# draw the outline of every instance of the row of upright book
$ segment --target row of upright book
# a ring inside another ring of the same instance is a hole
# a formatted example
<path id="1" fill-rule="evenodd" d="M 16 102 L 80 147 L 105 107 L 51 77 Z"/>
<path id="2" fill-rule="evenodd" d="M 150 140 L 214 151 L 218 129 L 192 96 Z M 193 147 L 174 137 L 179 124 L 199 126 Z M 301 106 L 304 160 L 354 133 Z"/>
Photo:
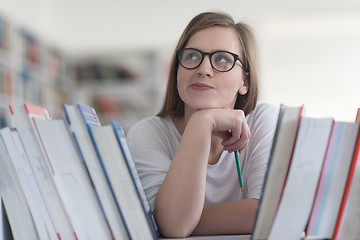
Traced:
<path id="1" fill-rule="evenodd" d="M 290 107 L 281 105 L 275 134 L 262 194 L 258 207 L 257 215 L 251 239 L 295 240 L 304 239 L 328 239 L 351 240 L 360 239 L 360 162 L 359 158 L 360 144 L 360 135 L 359 128 L 360 116 L 359 109 L 354 122 L 337 121 L 332 118 L 315 118 L 304 116 L 304 106 Z"/>
<path id="2" fill-rule="evenodd" d="M 102 126 L 94 108 L 83 104 L 71 105 L 63 104 L 64 118 L 54 120 L 47 109 L 33 105 L 25 104 L 21 106 L 10 106 L 15 128 L 5 127 L 0 130 L 0 192 L 11 230 L 11 234 L 14 239 L 79 239 L 105 239 L 156 239 L 160 236 L 135 167 L 125 136 L 122 126 L 119 122 L 113 121 L 110 125 Z"/>
<path id="3" fill-rule="evenodd" d="M 0 131 L 0 195 L 4 208 L 0 207 L 0 211 L 6 211 L 10 233 L 0 223 L 0 237 L 7 235 L 15 239 L 54 239 L 58 240 L 81 239 L 135 239 L 143 240 L 159 238 L 159 233 L 134 164 L 121 124 L 115 121 L 108 125 L 102 126 L 94 108 L 83 104 L 63 105 L 64 117 L 60 119 L 53 119 L 47 109 L 25 103 L 23 106 L 11 106 L 10 109 L 15 128 L 3 127 Z M 359 110 L 355 122 L 345 122 L 337 121 L 332 118 L 314 118 L 305 116 L 303 106 L 291 107 L 281 105 L 277 125 L 262 193 L 251 238 L 255 240 L 264 239 L 276 240 L 323 239 L 355 240 L 360 238 L 360 152 Z"/>

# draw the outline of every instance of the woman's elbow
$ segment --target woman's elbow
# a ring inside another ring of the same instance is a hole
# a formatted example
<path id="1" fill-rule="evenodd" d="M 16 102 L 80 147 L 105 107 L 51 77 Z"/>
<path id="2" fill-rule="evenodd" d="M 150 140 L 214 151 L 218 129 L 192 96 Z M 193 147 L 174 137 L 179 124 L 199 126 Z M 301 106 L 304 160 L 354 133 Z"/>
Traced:
<path id="1" fill-rule="evenodd" d="M 165 237 L 168 238 L 184 238 L 190 236 L 191 234 L 194 230 L 196 226 L 197 225 L 188 221 L 185 222 L 175 217 L 171 219 L 166 219 L 154 214 L 159 230 L 160 234 Z"/>
<path id="2" fill-rule="evenodd" d="M 165 227 L 163 228 L 159 227 L 161 235 L 167 238 L 185 238 L 190 236 L 193 230 L 190 230 L 184 227 L 178 226 L 180 227 Z"/>

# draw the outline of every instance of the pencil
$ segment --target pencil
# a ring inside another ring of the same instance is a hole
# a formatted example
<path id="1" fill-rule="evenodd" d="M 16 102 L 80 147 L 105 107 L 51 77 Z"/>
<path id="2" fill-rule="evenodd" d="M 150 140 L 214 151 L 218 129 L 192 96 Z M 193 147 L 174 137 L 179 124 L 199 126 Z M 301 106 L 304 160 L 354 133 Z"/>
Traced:
<path id="1" fill-rule="evenodd" d="M 237 167 L 238 178 L 239 180 L 240 188 L 243 192 L 243 184 L 241 172 L 239 160 L 238 153 L 237 149 L 236 151 L 234 151 L 236 165 Z"/>

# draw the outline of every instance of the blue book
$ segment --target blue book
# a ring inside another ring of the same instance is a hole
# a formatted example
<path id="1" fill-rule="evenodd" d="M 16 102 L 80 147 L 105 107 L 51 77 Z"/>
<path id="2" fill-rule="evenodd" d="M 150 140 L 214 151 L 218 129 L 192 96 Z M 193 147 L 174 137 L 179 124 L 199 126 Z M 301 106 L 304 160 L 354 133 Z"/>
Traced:
<path id="1" fill-rule="evenodd" d="M 100 127 L 101 125 L 94 108 L 84 104 L 68 105 L 63 104 L 66 119 L 76 143 L 83 161 L 91 180 L 99 202 L 102 208 L 104 214 L 107 220 L 115 240 L 122 239 L 130 239 L 129 233 L 120 210 L 117 205 L 100 162 L 89 132 L 88 127 L 91 126 Z"/>
<path id="2" fill-rule="evenodd" d="M 91 136 L 109 185 L 118 206 L 124 217 L 125 223 L 132 239 L 158 239 L 158 235 L 156 235 L 156 231 L 154 231 L 153 226 L 148 220 L 148 215 L 144 210 L 142 198 L 140 196 L 136 185 L 133 179 L 132 174 L 129 170 L 121 148 L 113 127 L 112 125 L 108 125 L 104 126 L 89 126 Z"/>
<path id="3" fill-rule="evenodd" d="M 141 182 L 136 169 L 134 160 L 133 159 L 122 127 L 121 123 L 116 121 L 112 121 L 112 125 L 114 129 L 121 148 L 123 154 L 129 170 L 133 179 L 135 186 L 136 184 L 138 194 L 142 201 L 142 205 L 147 217 L 148 222 L 151 226 L 153 232 L 155 236 L 159 236 L 159 232 L 153 215 Z"/>
<path id="4" fill-rule="evenodd" d="M 79 110 L 85 124 L 92 126 L 101 126 L 101 124 L 99 120 L 96 112 L 94 108 L 84 104 L 79 103 L 77 106 Z"/>

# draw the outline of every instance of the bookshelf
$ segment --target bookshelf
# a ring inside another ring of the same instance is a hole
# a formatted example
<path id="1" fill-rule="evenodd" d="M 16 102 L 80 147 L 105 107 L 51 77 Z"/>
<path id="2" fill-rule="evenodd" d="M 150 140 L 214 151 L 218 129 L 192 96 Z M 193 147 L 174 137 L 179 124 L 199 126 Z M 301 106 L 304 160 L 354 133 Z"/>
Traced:
<path id="1" fill-rule="evenodd" d="M 117 120 L 122 122 L 125 132 L 136 122 L 142 118 L 156 114 L 160 108 L 163 100 L 166 85 L 168 58 L 160 51 L 156 49 L 127 49 L 111 52 L 113 53 L 99 53 L 76 55 L 72 60 L 72 75 L 75 81 L 77 91 L 76 96 L 76 102 L 79 102 L 94 106 L 98 114 L 100 119 L 104 124 L 108 124 L 113 120 Z"/>
<path id="2" fill-rule="evenodd" d="M 64 52 L 49 43 L 45 42 L 33 32 L 21 26 L 16 25 L 15 23 L 0 14 L 0 120 L 1 127 L 2 126 L 11 124 L 9 113 L 8 105 L 19 105 L 26 103 L 43 106 L 49 109 L 54 116 L 61 116 L 62 112 L 61 104 L 64 102 L 73 102 L 73 83 L 68 74 L 68 58 Z"/>
<path id="3" fill-rule="evenodd" d="M 8 108 L 8 104 L 19 105 L 26 103 L 48 108 L 53 117 L 63 116 L 62 104 L 84 103 L 95 107 L 102 122 L 106 124 L 113 120 L 118 120 L 122 122 L 126 131 L 136 122 L 142 118 L 156 114 L 162 103 L 166 85 L 169 57 L 159 49 L 121 49 L 109 52 L 68 53 L 46 42 L 30 30 L 16 24 L 0 14 L 0 126 L 5 126 L 11 124 Z"/>

